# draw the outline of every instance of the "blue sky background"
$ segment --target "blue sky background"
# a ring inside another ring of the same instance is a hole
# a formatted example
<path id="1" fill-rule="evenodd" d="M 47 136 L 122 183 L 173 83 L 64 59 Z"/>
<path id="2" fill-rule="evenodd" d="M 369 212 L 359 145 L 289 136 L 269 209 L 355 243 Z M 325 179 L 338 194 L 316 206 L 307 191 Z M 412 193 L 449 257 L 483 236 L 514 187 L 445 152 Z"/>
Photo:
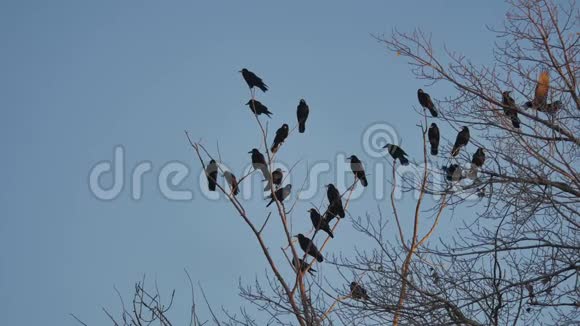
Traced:
<path id="1" fill-rule="evenodd" d="M 295 137 L 284 145 L 279 158 L 290 165 L 299 159 L 334 162 L 336 153 L 355 153 L 369 166 L 376 160 L 362 154 L 361 135 L 374 121 L 388 121 L 397 129 L 407 152 L 417 158 L 421 152 L 416 124 L 419 118 L 411 107 L 417 106 L 416 89 L 423 86 L 435 99 L 449 88 L 438 85 L 428 87 L 414 79 L 403 59 L 392 54 L 370 36 L 389 32 L 394 28 L 411 31 L 416 26 L 432 33 L 438 52 L 444 43 L 483 64 L 491 60 L 493 37 L 484 26 L 500 24 L 506 5 L 498 2 L 436 1 L 352 1 L 275 3 L 271 1 L 204 2 L 184 1 L 52 1 L 0 1 L 0 145 L 3 153 L 0 162 L 0 311 L 4 325 L 77 325 L 68 315 L 71 311 L 93 326 L 106 323 L 101 306 L 117 311 L 119 304 L 112 286 L 129 296 L 134 283 L 145 273 L 150 281 L 156 278 L 162 290 L 177 289 L 176 322 L 187 320 L 188 291 L 184 268 L 189 270 L 195 282 L 201 281 L 212 303 L 235 311 L 243 302 L 237 295 L 238 277 L 251 282 L 255 275 L 263 275 L 266 263 L 252 235 L 228 204 L 204 199 L 197 188 L 200 168 L 182 132 L 187 128 L 194 138 L 202 137 L 211 149 L 218 139 L 225 162 L 239 171 L 249 162 L 248 150 L 259 145 L 255 123 L 245 105 L 249 92 L 238 71 L 244 66 L 262 76 L 272 89 L 260 98 L 274 113 L 271 130 L 284 122 L 295 123 L 295 111 L 299 98 L 305 98 L 312 109 L 306 134 Z M 100 201 L 91 195 L 87 182 L 90 168 L 101 160 L 111 160 L 116 144 L 125 147 L 127 169 L 123 193 L 113 201 Z M 195 190 L 194 201 L 178 202 L 166 200 L 155 186 L 159 169 L 171 160 L 189 163 L 192 171 L 181 187 Z M 344 222 L 327 252 L 349 254 L 355 246 L 364 247 L 365 240 Z M 131 200 L 129 174 L 136 162 L 151 161 L 154 171 L 146 175 L 142 200 Z M 354 217 L 376 212 L 377 203 L 370 192 L 351 204 Z M 301 202 L 293 216 L 295 231 L 309 230 L 308 202 Z M 279 223 L 269 225 L 267 238 L 276 256 L 283 242 Z M 263 201 L 257 196 L 246 204 L 259 221 L 265 216 Z M 291 178 L 296 185 L 304 178 L 304 166 Z M 387 219 L 392 216 L 390 205 L 380 202 Z M 444 235 L 449 228 L 444 222 L 437 235 Z M 317 202 L 324 197 L 322 183 Z M 329 173 L 323 183 L 334 182 Z M 318 266 L 322 273 L 332 267 Z M 402 201 L 402 210 L 412 204 Z"/>

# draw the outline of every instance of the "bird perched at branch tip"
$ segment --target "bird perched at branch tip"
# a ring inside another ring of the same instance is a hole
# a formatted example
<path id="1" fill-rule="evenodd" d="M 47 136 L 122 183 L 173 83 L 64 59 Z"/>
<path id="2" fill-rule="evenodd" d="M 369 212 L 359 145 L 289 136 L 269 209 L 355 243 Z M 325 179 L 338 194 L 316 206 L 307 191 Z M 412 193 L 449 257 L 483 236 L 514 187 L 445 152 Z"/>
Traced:
<path id="1" fill-rule="evenodd" d="M 325 215 L 326 215 L 327 221 L 331 221 L 337 214 L 341 218 L 345 218 L 345 213 L 340 194 L 337 188 L 333 184 L 329 184 L 327 187 L 327 198 L 329 202 L 329 206 L 327 211 Z"/>
<path id="2" fill-rule="evenodd" d="M 225 171 L 224 173 L 224 177 L 226 181 L 229 185 L 231 190 L 231 193 L 235 196 L 239 193 L 238 182 L 236 176 L 232 173 L 228 171 Z"/>
<path id="3" fill-rule="evenodd" d="M 386 148 L 389 153 L 392 157 L 395 160 L 399 159 L 400 163 L 405 166 L 409 164 L 409 162 L 407 158 L 406 159 L 407 154 L 403 150 L 403 149 L 396 145 L 392 144 L 387 144 L 382 148 Z"/>
<path id="4" fill-rule="evenodd" d="M 264 83 L 262 79 L 252 72 L 245 68 L 243 68 L 243 69 L 239 71 L 248 85 L 251 90 L 254 86 L 260 89 L 265 93 L 268 89 L 267 85 Z"/>

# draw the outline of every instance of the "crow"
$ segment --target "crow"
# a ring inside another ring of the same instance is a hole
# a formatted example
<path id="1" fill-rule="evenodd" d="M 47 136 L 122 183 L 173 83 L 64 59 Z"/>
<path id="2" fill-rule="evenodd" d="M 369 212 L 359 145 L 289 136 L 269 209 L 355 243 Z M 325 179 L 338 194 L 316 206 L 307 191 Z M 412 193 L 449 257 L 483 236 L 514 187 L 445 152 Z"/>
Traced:
<path id="1" fill-rule="evenodd" d="M 453 164 L 448 167 L 443 167 L 443 169 L 446 173 L 446 180 L 456 182 L 454 181 L 459 181 L 464 178 L 462 168 L 457 164 Z"/>
<path id="2" fill-rule="evenodd" d="M 537 84 L 535 90 L 534 99 L 525 103 L 524 106 L 527 108 L 533 108 L 542 111 L 544 106 L 546 105 L 547 98 L 549 89 L 550 79 L 548 71 L 542 71 L 538 77 Z"/>
<path id="3" fill-rule="evenodd" d="M 484 149 L 480 147 L 481 148 L 478 148 L 476 152 L 473 154 L 471 164 L 471 168 L 469 172 L 469 178 L 474 179 L 477 177 L 477 172 L 478 168 L 482 167 L 485 161 L 485 156 Z"/>
<path id="4" fill-rule="evenodd" d="M 274 193 L 275 198 L 271 195 L 267 198 L 271 198 L 270 202 L 265 206 L 268 207 L 277 199 L 281 202 L 282 202 L 290 195 L 292 186 L 289 184 L 285 186 L 285 187 L 277 189 Z"/>
<path id="5" fill-rule="evenodd" d="M 305 132 L 306 121 L 308 117 L 309 113 L 309 107 L 306 103 L 304 99 L 301 99 L 297 107 L 297 118 L 299 126 L 299 130 L 300 134 Z"/>
<path id="6" fill-rule="evenodd" d="M 231 190 L 231 192 L 235 197 L 239 192 L 238 183 L 237 179 L 234 174 L 228 171 L 225 171 L 224 173 L 224 177 L 229 185 Z"/>
<path id="7" fill-rule="evenodd" d="M 510 95 L 511 91 L 505 91 L 503 92 L 502 93 L 502 103 L 504 110 L 505 115 L 510 118 L 513 127 L 516 128 L 520 128 L 520 120 L 518 116 L 517 106 L 514 100 Z"/>
<path id="8" fill-rule="evenodd" d="M 332 238 L 334 238 L 332 231 L 330 228 L 329 223 L 325 218 L 321 216 L 317 210 L 313 208 L 312 208 L 307 211 L 310 213 L 310 216 L 313 226 L 316 230 L 320 230 L 324 231 Z"/>
<path id="9" fill-rule="evenodd" d="M 409 164 L 409 162 L 407 158 L 406 159 L 407 154 L 398 146 L 393 144 L 387 144 L 382 148 L 386 148 L 394 160 L 399 159 L 400 163 L 405 166 Z"/>
<path id="10" fill-rule="evenodd" d="M 268 116 L 270 119 L 270 117 L 273 113 L 269 111 L 267 107 L 257 100 L 251 99 L 245 104 L 249 106 L 251 111 L 255 113 L 257 115 L 264 114 Z"/>
<path id="11" fill-rule="evenodd" d="M 289 130 L 289 128 L 287 124 L 283 124 L 276 132 L 276 133 L 271 149 L 272 153 L 276 153 L 278 149 L 288 136 Z"/>
<path id="12" fill-rule="evenodd" d="M 453 157 L 457 156 L 458 155 L 461 148 L 462 147 L 467 145 L 469 141 L 470 137 L 470 135 L 468 127 L 464 126 L 461 131 L 457 134 L 456 140 L 451 153 Z"/>
<path id="13" fill-rule="evenodd" d="M 430 94 L 425 93 L 422 89 L 418 89 L 418 98 L 419 102 L 423 108 L 427 108 L 430 112 L 433 117 L 437 117 L 439 115 L 438 114 L 432 101 L 429 95 Z"/>
<path id="14" fill-rule="evenodd" d="M 310 239 L 306 237 L 302 234 L 295 235 L 298 239 L 301 248 L 304 252 L 313 257 L 319 262 L 323 262 L 323 257 L 316 246 L 311 239 Z"/>
<path id="15" fill-rule="evenodd" d="M 429 129 L 428 130 L 428 139 L 431 146 L 431 155 L 435 155 L 434 156 L 438 155 L 438 149 L 440 138 L 440 134 L 439 129 L 436 123 L 432 123 Z"/>
<path id="16" fill-rule="evenodd" d="M 212 159 L 209 163 L 206 168 L 206 173 L 208 184 L 209 191 L 215 191 L 216 189 L 216 184 L 218 172 L 218 167 L 215 160 Z"/>
<path id="17" fill-rule="evenodd" d="M 329 203 L 327 214 L 327 220 L 330 221 L 337 215 L 341 218 L 345 218 L 345 213 L 342 202 L 340 193 L 337 189 L 332 183 L 327 186 L 327 196 Z"/>
<path id="18" fill-rule="evenodd" d="M 263 82 L 261 78 L 260 78 L 252 72 L 248 70 L 244 67 L 240 72 L 251 90 L 254 87 L 260 88 L 265 93 L 268 89 L 267 85 Z"/>
<path id="19" fill-rule="evenodd" d="M 357 156 L 353 155 L 352 154 L 349 158 L 346 158 L 351 160 L 350 166 L 356 178 L 359 179 L 363 187 L 367 187 L 368 184 L 364 169 L 364 168 L 361 161 L 359 160 Z"/>
<path id="20" fill-rule="evenodd" d="M 293 266 L 297 269 L 300 269 L 301 272 L 303 273 L 308 269 L 309 274 L 314 275 L 314 274 L 312 273 L 317 271 L 312 268 L 308 268 L 309 264 L 302 259 L 300 258 L 298 258 L 299 265 L 300 267 L 298 268 L 297 264 L 296 263 L 296 259 L 293 259 L 292 264 L 293 262 Z"/>
<path id="21" fill-rule="evenodd" d="M 278 168 L 272 172 L 272 184 L 277 188 L 281 185 L 283 178 L 283 171 L 279 168 Z M 266 191 L 270 190 L 270 183 L 268 183 L 264 189 L 264 191 Z"/>
<path id="22" fill-rule="evenodd" d="M 351 297 L 356 300 L 368 300 L 370 299 L 368 295 L 366 290 L 359 284 L 356 282 L 351 282 L 350 287 L 351 293 Z"/>
<path id="23" fill-rule="evenodd" d="M 259 152 L 259 150 L 255 148 L 248 152 L 248 153 L 252 154 L 251 156 L 252 164 L 253 168 L 261 171 L 263 175 L 266 180 L 270 180 L 270 175 L 266 161 L 263 154 Z"/>

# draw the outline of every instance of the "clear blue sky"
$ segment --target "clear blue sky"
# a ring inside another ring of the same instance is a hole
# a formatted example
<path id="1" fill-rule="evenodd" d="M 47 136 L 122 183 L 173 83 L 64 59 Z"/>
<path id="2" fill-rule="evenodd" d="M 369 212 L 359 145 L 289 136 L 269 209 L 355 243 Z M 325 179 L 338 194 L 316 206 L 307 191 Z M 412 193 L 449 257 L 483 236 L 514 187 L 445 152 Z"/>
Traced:
<path id="1" fill-rule="evenodd" d="M 202 137 L 212 149 L 219 138 L 223 157 L 231 167 L 245 166 L 249 159 L 247 151 L 259 144 L 254 122 L 244 104 L 248 97 L 247 87 L 237 72 L 244 66 L 260 74 L 272 89 L 261 97 L 274 113 L 272 129 L 284 122 L 294 123 L 297 101 L 304 97 L 312 107 L 308 132 L 285 145 L 279 158 L 291 164 L 298 159 L 317 161 L 332 159 L 337 152 L 356 153 L 368 165 L 374 161 L 361 152 L 361 133 L 375 121 L 389 121 L 396 127 L 408 153 L 417 156 L 420 152 L 416 125 L 418 118 L 410 106 L 416 105 L 416 89 L 423 86 L 433 97 L 442 96 L 440 86 L 426 88 L 411 75 L 404 60 L 389 53 L 369 35 L 418 27 L 431 32 L 440 52 L 443 42 L 482 63 L 490 62 L 493 36 L 486 31 L 485 24 L 499 24 L 505 8 L 503 3 L 453 1 L 442 3 L 434 1 L 297 2 L 249 1 L 65 1 L 0 1 L 0 148 L 0 314 L 4 325 L 76 325 L 67 313 L 74 313 L 93 326 L 106 323 L 100 306 L 116 311 L 119 305 L 113 287 L 130 296 L 133 284 L 145 273 L 150 280 L 156 278 L 162 289 L 177 289 L 179 321 L 187 319 L 188 289 L 183 269 L 188 268 L 195 282 L 202 282 L 213 304 L 235 310 L 242 303 L 237 294 L 238 277 L 251 282 L 255 274 L 262 275 L 266 265 L 250 232 L 226 203 L 205 200 L 196 188 L 194 201 L 177 202 L 164 199 L 155 185 L 157 172 L 166 162 L 179 161 L 190 164 L 192 172 L 182 186 L 194 189 L 200 169 L 182 133 L 187 128 L 195 138 Z M 112 159 L 114 145 L 123 145 L 128 169 L 142 161 L 151 161 L 154 171 L 144 177 L 145 191 L 140 201 L 131 200 L 128 174 L 122 194 L 114 201 L 100 201 L 90 194 L 87 182 L 90 168 L 99 161 Z M 347 252 L 362 241 L 348 222 L 343 224 L 328 253 Z M 377 204 L 367 192 L 350 207 L 354 216 L 376 211 Z M 308 202 L 300 203 L 294 216 L 296 231 L 310 228 L 307 214 Z M 272 224 L 268 238 L 277 256 L 282 242 L 278 224 Z M 263 219 L 263 201 L 255 197 L 247 207 Z M 380 206 L 389 218 L 392 214 L 384 201 Z M 303 174 L 296 172 L 295 185 Z M 322 183 L 333 182 L 328 176 Z"/>

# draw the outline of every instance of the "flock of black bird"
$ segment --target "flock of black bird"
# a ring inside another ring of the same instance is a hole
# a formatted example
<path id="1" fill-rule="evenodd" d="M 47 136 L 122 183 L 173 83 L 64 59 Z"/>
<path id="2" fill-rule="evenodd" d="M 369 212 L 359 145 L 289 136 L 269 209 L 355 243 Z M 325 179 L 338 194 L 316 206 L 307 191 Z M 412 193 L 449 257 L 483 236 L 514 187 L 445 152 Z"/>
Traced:
<path id="1" fill-rule="evenodd" d="M 271 191 L 267 208 L 277 200 L 282 202 L 289 197 L 292 189 L 291 183 L 283 186 L 284 172 L 279 168 L 270 173 L 265 156 L 256 148 L 249 151 L 253 168 L 261 172 L 267 184 L 264 191 Z M 346 216 L 341 193 L 333 184 L 328 184 L 327 189 L 328 208 L 322 215 L 315 207 L 308 210 L 315 232 L 322 231 L 328 234 L 329 238 L 335 238 L 329 223 L 336 217 L 342 218 Z M 560 100 L 549 104 L 546 102 L 549 82 L 549 78 L 546 72 L 542 72 L 539 77 L 534 99 L 524 104 L 523 108 L 533 108 L 541 112 L 553 113 L 561 108 Z M 503 91 L 501 101 L 504 113 L 514 128 L 520 128 L 521 121 L 518 116 L 518 107 L 515 101 L 510 95 L 511 91 Z M 295 236 L 304 253 L 313 257 L 319 262 L 324 262 L 324 257 L 311 239 L 300 233 Z M 468 126 L 463 126 L 458 133 L 450 154 L 454 158 L 460 153 L 461 149 L 467 146 L 470 140 L 470 134 Z M 350 162 L 350 166 L 356 180 L 360 181 L 362 186 L 367 187 L 368 183 L 362 162 L 355 154 L 347 158 Z M 266 93 L 268 87 L 261 78 L 252 72 L 244 68 L 240 72 L 252 92 L 255 87 Z M 440 132 L 436 123 L 431 123 L 427 133 L 431 155 L 435 156 L 439 155 Z M 299 132 L 304 134 L 310 109 L 305 100 L 301 99 L 297 107 L 297 120 Z M 289 126 L 285 122 L 276 132 L 270 151 L 276 154 L 290 133 Z M 474 180 L 478 169 L 484 165 L 485 159 L 485 153 L 483 148 L 479 147 L 473 155 L 468 176 Z M 383 147 L 390 154 L 394 161 L 398 160 L 403 165 L 409 165 L 408 155 L 402 148 L 394 144 L 387 144 Z M 446 180 L 456 182 L 465 178 L 462 167 L 458 164 L 452 164 L 443 168 Z M 430 112 L 432 117 L 438 117 L 438 112 L 429 94 L 420 89 L 417 92 L 419 104 Z M 215 191 L 218 173 L 218 164 L 212 159 L 206 167 L 206 173 L 209 191 Z M 253 97 L 246 103 L 254 114 L 258 116 L 264 114 L 270 118 L 273 113 L 263 104 Z M 358 300 L 368 300 L 369 296 L 364 288 L 356 282 L 350 283 L 351 297 Z M 236 196 L 239 192 L 238 182 L 234 174 L 226 170 L 223 175 L 231 190 L 231 195 Z M 302 259 L 292 261 L 293 266 L 302 273 L 307 272 L 311 274 L 317 271 Z"/>

